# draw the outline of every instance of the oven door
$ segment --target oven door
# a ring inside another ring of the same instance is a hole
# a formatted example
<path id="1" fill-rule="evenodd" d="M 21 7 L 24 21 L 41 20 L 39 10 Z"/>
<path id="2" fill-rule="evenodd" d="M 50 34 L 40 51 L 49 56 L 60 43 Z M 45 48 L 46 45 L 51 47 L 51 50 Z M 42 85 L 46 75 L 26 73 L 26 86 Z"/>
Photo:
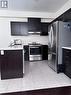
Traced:
<path id="1" fill-rule="evenodd" d="M 40 55 L 41 53 L 41 46 L 33 46 L 28 48 L 31 49 L 29 51 L 30 55 Z"/>
<path id="2" fill-rule="evenodd" d="M 31 46 L 33 47 L 29 47 L 29 60 L 32 61 L 42 60 L 41 50 L 41 46 Z"/>

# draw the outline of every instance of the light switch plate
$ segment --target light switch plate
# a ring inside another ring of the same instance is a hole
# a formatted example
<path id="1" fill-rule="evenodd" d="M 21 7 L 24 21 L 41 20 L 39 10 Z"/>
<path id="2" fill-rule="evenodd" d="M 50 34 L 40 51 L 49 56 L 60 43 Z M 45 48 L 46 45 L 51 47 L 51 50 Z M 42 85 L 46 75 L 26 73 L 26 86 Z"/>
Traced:
<path id="1" fill-rule="evenodd" d="M 8 6 L 8 1 L 1 1 L 1 8 L 7 8 Z"/>

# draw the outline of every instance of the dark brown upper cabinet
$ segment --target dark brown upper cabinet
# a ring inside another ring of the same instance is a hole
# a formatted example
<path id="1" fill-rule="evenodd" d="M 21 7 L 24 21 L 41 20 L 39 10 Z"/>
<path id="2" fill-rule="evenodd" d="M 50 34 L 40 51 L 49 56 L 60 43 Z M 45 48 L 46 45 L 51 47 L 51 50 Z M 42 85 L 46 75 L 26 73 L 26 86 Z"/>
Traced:
<path id="1" fill-rule="evenodd" d="M 28 31 L 31 32 L 40 32 L 41 30 L 41 18 L 28 18 Z"/>
<path id="2" fill-rule="evenodd" d="M 48 23 L 43 22 L 42 24 L 41 19 L 42 18 L 28 18 L 28 22 L 21 22 L 17 21 L 19 22 L 13 21 L 10 22 L 11 28 L 11 35 L 14 36 L 28 36 L 29 34 L 34 35 L 32 34 L 43 36 L 47 36 L 48 34 Z"/>
<path id="3" fill-rule="evenodd" d="M 14 36 L 27 36 L 28 34 L 28 23 L 26 22 L 11 22 L 11 35 Z"/>
<path id="4" fill-rule="evenodd" d="M 41 23 L 41 31 L 40 35 L 43 36 L 47 36 L 48 34 L 48 23 Z"/>
<path id="5" fill-rule="evenodd" d="M 62 14 L 51 22 L 51 23 L 57 21 L 62 21 L 66 22 L 71 21 L 71 8 L 69 9 Z"/>

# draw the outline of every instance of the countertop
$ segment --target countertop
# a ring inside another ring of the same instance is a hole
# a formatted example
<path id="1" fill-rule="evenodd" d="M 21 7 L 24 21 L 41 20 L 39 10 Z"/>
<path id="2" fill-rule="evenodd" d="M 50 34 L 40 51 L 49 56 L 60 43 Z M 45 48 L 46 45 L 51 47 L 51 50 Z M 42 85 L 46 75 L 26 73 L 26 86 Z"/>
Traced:
<path id="1" fill-rule="evenodd" d="M 24 50 L 24 48 L 22 48 L 26 45 L 30 45 L 28 44 L 25 44 L 21 45 L 16 45 L 12 46 L 4 47 L 1 48 L 0 46 L 0 50 Z M 42 43 L 42 45 L 43 45 L 43 44 Z"/>
<path id="2" fill-rule="evenodd" d="M 62 48 L 71 50 L 71 47 L 62 47 Z"/>
<path id="3" fill-rule="evenodd" d="M 14 45 L 16 46 L 12 46 L 1 48 L 0 49 L 1 50 L 23 50 L 23 45 Z"/>

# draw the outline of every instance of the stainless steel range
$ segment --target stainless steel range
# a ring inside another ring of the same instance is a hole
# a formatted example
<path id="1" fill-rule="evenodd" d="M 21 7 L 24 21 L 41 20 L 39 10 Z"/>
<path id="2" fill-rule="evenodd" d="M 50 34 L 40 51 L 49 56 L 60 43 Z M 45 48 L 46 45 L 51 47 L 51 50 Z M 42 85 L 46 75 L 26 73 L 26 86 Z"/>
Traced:
<path id="1" fill-rule="evenodd" d="M 33 43 L 29 43 L 29 61 L 35 61 L 42 60 L 41 48 L 41 44 L 34 42 Z"/>

